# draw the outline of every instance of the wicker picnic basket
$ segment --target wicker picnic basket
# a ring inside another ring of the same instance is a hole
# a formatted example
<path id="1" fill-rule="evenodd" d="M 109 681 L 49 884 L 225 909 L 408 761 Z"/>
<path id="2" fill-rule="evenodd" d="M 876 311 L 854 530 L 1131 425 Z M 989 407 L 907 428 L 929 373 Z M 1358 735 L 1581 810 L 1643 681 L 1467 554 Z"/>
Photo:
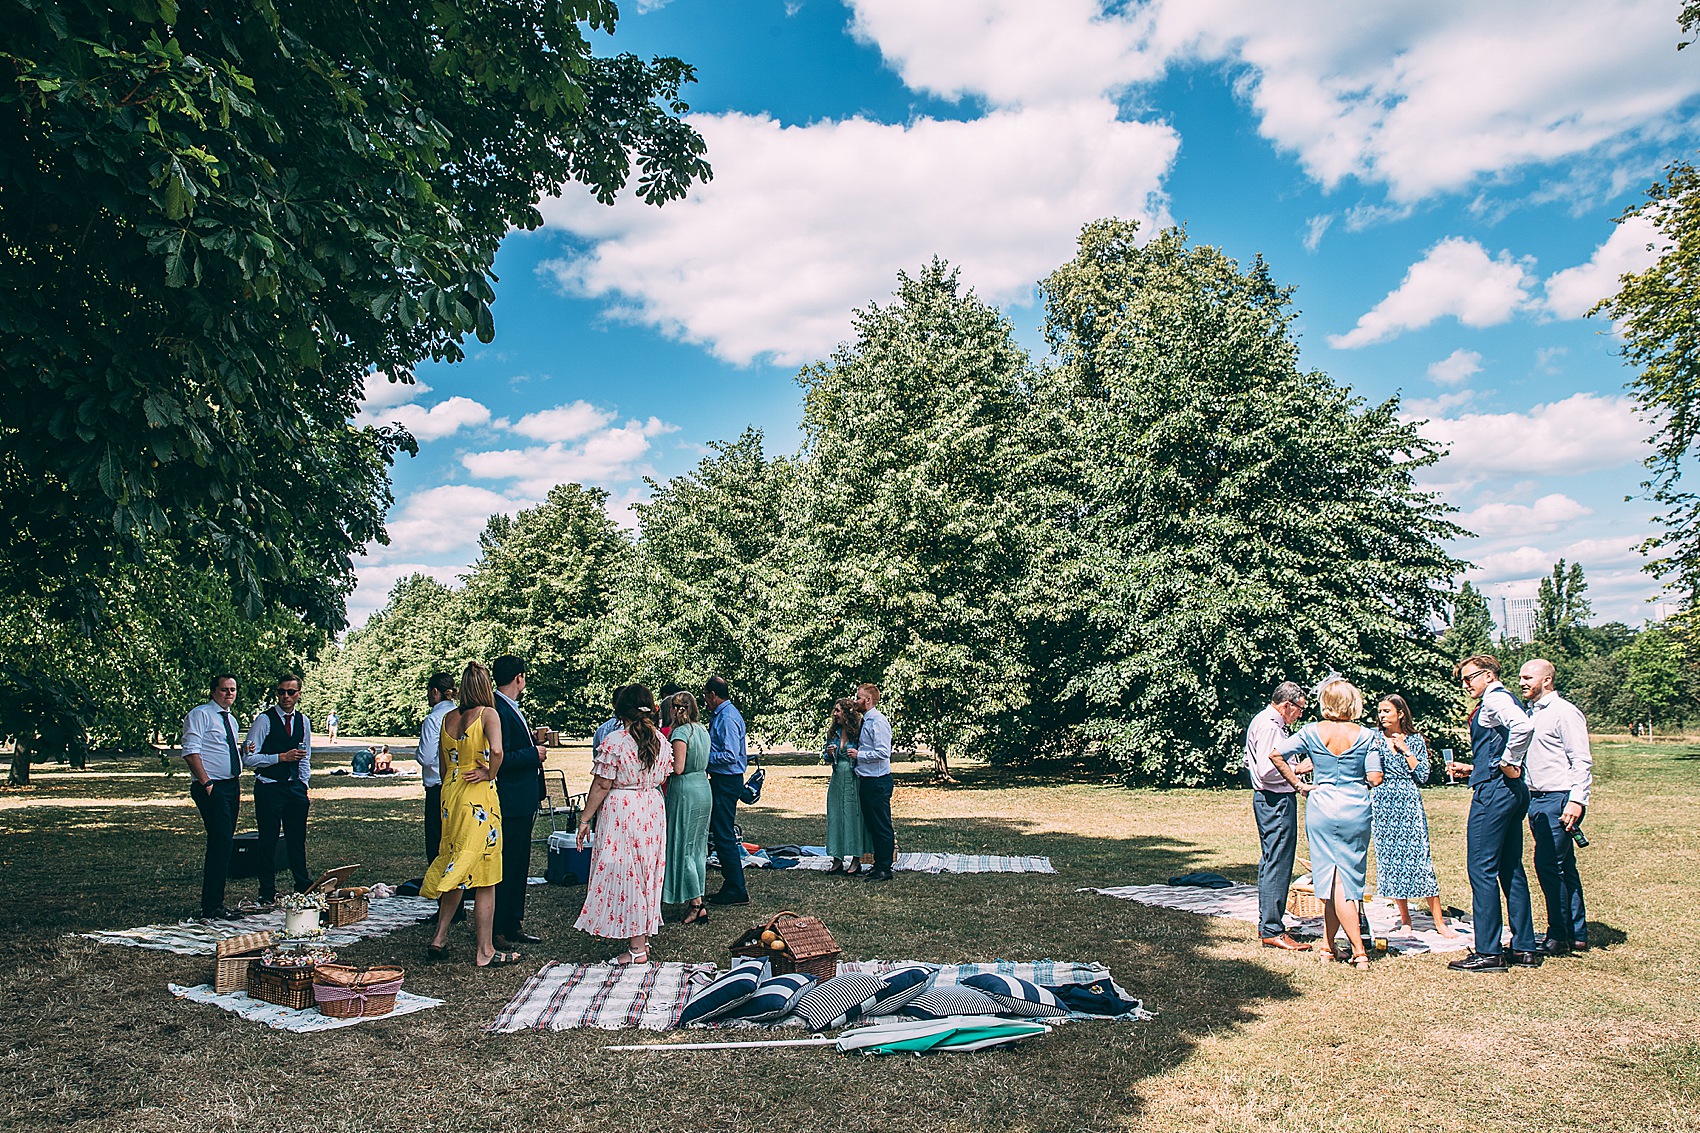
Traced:
<path id="1" fill-rule="evenodd" d="M 799 972 L 823 981 L 835 975 L 841 949 L 827 928 L 818 918 L 783 910 L 765 923 L 752 928 L 733 941 L 731 948 L 733 955 L 768 958 L 771 962 L 773 975 L 781 975 Z M 761 939 L 765 932 L 773 932 L 774 938 L 771 944 Z"/>
<path id="2" fill-rule="evenodd" d="M 301 1010 L 311 1008 L 315 1002 L 313 986 L 315 968 L 311 966 L 276 966 L 257 961 L 249 967 L 248 992 L 252 997 L 281 1006 Z"/>
<path id="3" fill-rule="evenodd" d="M 214 987 L 216 993 L 223 994 L 247 988 L 249 967 L 258 961 L 259 953 L 274 942 L 274 932 L 264 931 L 231 936 L 219 941 L 216 947 L 216 957 Z"/>
<path id="4" fill-rule="evenodd" d="M 1287 911 L 1296 917 L 1309 918 L 1322 916 L 1324 911 L 1322 902 L 1315 893 L 1312 883 L 1308 879 L 1312 869 L 1310 860 L 1301 858 L 1295 862 L 1295 868 L 1301 868 L 1305 879 L 1291 885 L 1287 899 Z"/>
<path id="5" fill-rule="evenodd" d="M 327 927 L 341 927 L 365 920 L 369 913 L 369 892 L 364 890 L 345 890 L 339 889 L 331 892 L 327 898 Z"/>
<path id="6" fill-rule="evenodd" d="M 405 978 L 405 970 L 398 967 L 356 967 L 339 964 L 322 964 L 313 969 L 312 994 L 322 1014 L 339 1018 L 381 1017 L 392 1011 Z"/>

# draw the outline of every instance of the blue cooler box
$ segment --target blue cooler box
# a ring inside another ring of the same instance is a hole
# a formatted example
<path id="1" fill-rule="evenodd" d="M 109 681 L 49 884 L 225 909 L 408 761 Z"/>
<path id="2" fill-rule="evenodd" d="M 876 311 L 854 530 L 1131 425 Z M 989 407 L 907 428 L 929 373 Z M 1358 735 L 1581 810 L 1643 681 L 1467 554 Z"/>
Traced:
<path id="1" fill-rule="evenodd" d="M 575 848 L 575 835 L 568 832 L 558 831 L 550 834 L 548 840 L 548 856 L 545 877 L 549 884 L 568 885 L 585 884 L 590 870 L 591 852 L 589 847 L 582 849 Z"/>

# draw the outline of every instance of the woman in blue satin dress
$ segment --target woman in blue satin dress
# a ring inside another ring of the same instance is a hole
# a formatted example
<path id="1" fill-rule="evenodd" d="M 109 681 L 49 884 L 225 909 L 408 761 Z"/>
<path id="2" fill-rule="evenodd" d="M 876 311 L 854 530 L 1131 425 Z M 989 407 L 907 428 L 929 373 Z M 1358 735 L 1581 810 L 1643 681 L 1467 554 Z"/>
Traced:
<path id="1" fill-rule="evenodd" d="M 1350 961 L 1363 971 L 1369 963 L 1360 928 L 1360 905 L 1364 892 L 1372 817 L 1370 788 L 1383 782 L 1379 732 L 1358 726 L 1365 705 L 1361 692 L 1346 679 L 1327 682 L 1318 693 L 1323 722 L 1307 725 L 1275 749 L 1270 762 L 1306 799 L 1306 824 L 1315 890 L 1324 907 L 1325 942 L 1332 953 L 1336 933 L 1343 928 L 1351 948 Z M 1302 783 L 1285 758 L 1302 752 L 1314 762 L 1314 785 Z"/>

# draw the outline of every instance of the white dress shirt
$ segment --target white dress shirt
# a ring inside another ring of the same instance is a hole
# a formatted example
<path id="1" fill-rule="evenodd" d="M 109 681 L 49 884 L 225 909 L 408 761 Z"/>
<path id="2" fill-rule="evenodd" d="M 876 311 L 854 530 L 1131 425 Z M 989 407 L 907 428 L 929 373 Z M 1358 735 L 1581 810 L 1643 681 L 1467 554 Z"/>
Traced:
<path id="1" fill-rule="evenodd" d="M 1495 679 L 1483 693 L 1476 718 L 1481 727 L 1492 728 L 1503 725 L 1509 728 L 1508 743 L 1496 766 L 1521 766 L 1528 743 L 1529 717 L 1503 683 Z"/>
<path id="2" fill-rule="evenodd" d="M 191 709 L 184 722 L 182 732 L 182 751 L 185 756 L 192 754 L 199 756 L 208 779 L 213 781 L 238 777 L 241 765 L 239 758 L 233 759 L 225 727 L 226 717 L 230 726 L 229 736 L 234 737 L 237 744 L 241 743 L 240 730 L 234 717 L 215 702 L 208 701 Z"/>
<path id="3" fill-rule="evenodd" d="M 432 708 L 423 722 L 416 757 L 422 772 L 423 785 L 427 787 L 442 785 L 440 747 L 443 718 L 457 707 L 456 701 L 445 699 Z"/>
<path id="4" fill-rule="evenodd" d="M 1527 724 L 1513 729 L 1512 743 L 1525 748 L 1525 776 L 1530 791 L 1568 791 L 1571 802 L 1586 806 L 1590 797 L 1592 759 L 1585 718 L 1577 707 L 1554 691 L 1549 691 L 1531 704 L 1531 711 Z"/>
<path id="5" fill-rule="evenodd" d="M 1268 755 L 1290 735 L 1285 720 L 1274 706 L 1269 706 L 1255 716 L 1248 727 L 1244 750 L 1244 762 L 1254 789 L 1283 793 L 1293 793 L 1294 788 L 1274 767 Z"/>
<path id="6" fill-rule="evenodd" d="M 857 743 L 858 752 L 855 774 L 860 777 L 875 778 L 891 774 L 892 730 L 888 719 L 878 708 L 870 708 L 864 715 L 862 727 Z"/>
<path id="7" fill-rule="evenodd" d="M 248 733 L 247 742 L 253 749 L 251 753 L 244 753 L 242 761 L 245 767 L 254 768 L 276 765 L 279 761 L 277 754 L 262 754 L 259 750 L 263 745 L 270 732 L 270 711 L 266 710 L 256 717 Z M 299 777 L 301 782 L 307 783 L 311 772 L 311 741 L 312 737 L 310 721 L 303 713 L 282 714 L 280 708 L 280 714 L 292 731 L 293 717 L 299 716 L 302 724 L 303 740 L 301 744 L 304 754 L 300 762 Z"/>

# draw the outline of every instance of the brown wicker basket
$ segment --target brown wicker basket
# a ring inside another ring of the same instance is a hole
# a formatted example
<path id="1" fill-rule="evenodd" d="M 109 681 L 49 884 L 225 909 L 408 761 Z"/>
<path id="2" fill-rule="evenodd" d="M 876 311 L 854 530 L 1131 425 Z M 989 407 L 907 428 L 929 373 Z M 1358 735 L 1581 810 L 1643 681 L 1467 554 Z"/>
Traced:
<path id="1" fill-rule="evenodd" d="M 842 951 L 828 929 L 818 918 L 800 915 L 791 911 L 781 911 L 764 924 L 753 927 L 731 943 L 733 955 L 768 958 L 771 962 L 773 974 L 778 975 L 800 972 L 822 981 L 835 975 Z M 780 947 L 775 948 L 762 941 L 761 935 L 772 930 Z"/>
<path id="2" fill-rule="evenodd" d="M 273 966 L 258 961 L 249 967 L 248 993 L 254 998 L 278 1005 L 300 1010 L 311 1008 L 315 1002 L 313 991 L 314 967 Z"/>
<path id="3" fill-rule="evenodd" d="M 340 927 L 356 923 L 366 919 L 369 913 L 369 896 L 350 894 L 342 890 L 334 890 L 327 896 L 326 927 Z"/>
<path id="4" fill-rule="evenodd" d="M 214 986 L 216 993 L 223 994 L 247 988 L 249 966 L 258 960 L 259 953 L 273 943 L 274 935 L 270 930 L 227 937 L 217 943 Z"/>
<path id="5" fill-rule="evenodd" d="M 1290 887 L 1287 899 L 1287 911 L 1296 917 L 1309 918 L 1322 916 L 1324 912 L 1322 901 L 1317 897 L 1311 884 L 1307 881 L 1302 884 L 1295 884 Z M 1309 860 L 1301 858 L 1295 861 L 1295 869 L 1306 875 L 1311 873 L 1312 868 Z"/>
<path id="6" fill-rule="evenodd" d="M 374 1017 L 389 1014 L 393 1009 L 405 977 L 405 971 L 397 967 L 356 967 L 338 964 L 323 964 L 314 969 L 312 992 L 321 1013 L 338 1018 Z"/>

